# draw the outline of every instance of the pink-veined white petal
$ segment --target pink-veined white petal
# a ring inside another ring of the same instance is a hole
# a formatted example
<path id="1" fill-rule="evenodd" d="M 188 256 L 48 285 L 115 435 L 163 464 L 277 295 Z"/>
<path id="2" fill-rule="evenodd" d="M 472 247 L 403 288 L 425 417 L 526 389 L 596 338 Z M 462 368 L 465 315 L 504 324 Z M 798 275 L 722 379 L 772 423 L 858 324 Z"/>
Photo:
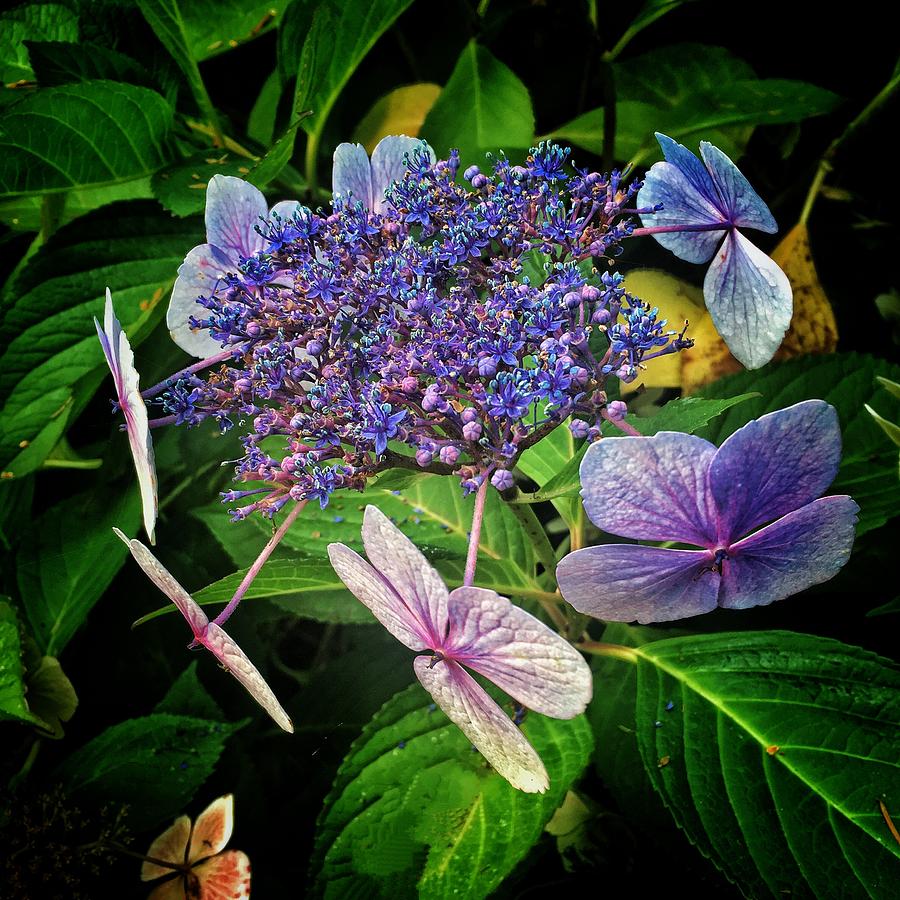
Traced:
<path id="1" fill-rule="evenodd" d="M 591 698 L 593 683 L 591 671 L 580 652 L 558 634 L 536 618 L 493 591 L 475 587 L 458 587 L 451 592 L 449 598 L 450 630 L 444 646 L 454 659 L 488 678 L 520 703 L 539 713 L 561 719 L 569 719 L 583 712 Z"/>
<path id="2" fill-rule="evenodd" d="M 259 188 L 240 178 L 217 174 L 211 178 L 207 188 L 205 217 L 207 241 L 214 246 L 227 252 L 237 264 L 240 256 L 249 257 L 265 248 L 266 242 L 256 229 L 268 215 L 268 204 Z"/>
<path id="3" fill-rule="evenodd" d="M 191 833 L 187 861 L 192 864 L 221 852 L 231 839 L 234 823 L 234 794 L 228 794 L 216 799 L 200 813 L 195 822 Z"/>
<path id="4" fill-rule="evenodd" d="M 201 900 L 245 900 L 250 897 L 251 871 L 250 861 L 246 854 L 238 850 L 231 850 L 220 854 L 194 867 L 191 873 L 199 880 Z"/>
<path id="5" fill-rule="evenodd" d="M 219 626 L 210 622 L 200 606 L 143 544 L 133 539 L 129 540 L 118 528 L 113 531 L 126 543 L 134 558 L 155 585 L 174 603 L 190 626 L 196 641 L 208 649 L 219 661 L 247 690 L 256 701 L 284 731 L 293 733 L 293 726 L 289 717 L 260 673 L 232 638 Z"/>
<path id="6" fill-rule="evenodd" d="M 443 660 L 432 666 L 433 658 L 420 656 L 413 661 L 416 676 L 438 705 L 461 730 L 497 772 L 516 788 L 528 793 L 543 793 L 549 785 L 549 778 L 543 763 L 525 736 L 502 709 L 461 666 L 451 660 Z"/>
<path id="7" fill-rule="evenodd" d="M 384 196 L 386 191 L 392 183 L 401 179 L 406 174 L 407 168 L 406 160 L 413 151 L 422 146 L 422 140 L 404 135 L 391 135 L 383 138 L 374 149 L 371 158 L 371 188 L 372 204 L 370 208 L 375 214 L 383 214 L 388 206 Z M 425 148 L 432 163 L 436 160 L 435 152 L 426 143 Z"/>
<path id="8" fill-rule="evenodd" d="M 191 832 L 191 819 L 186 815 L 182 815 L 176 819 L 174 823 L 153 841 L 147 852 L 147 856 L 158 860 L 171 862 L 176 865 L 181 865 L 185 863 L 185 855 Z M 173 870 L 155 863 L 149 860 L 143 860 L 140 877 L 142 881 L 149 881 L 172 874 Z"/>
<path id="9" fill-rule="evenodd" d="M 114 379 L 118 403 L 125 417 L 127 433 L 140 491 L 144 526 L 151 543 L 155 543 L 155 528 L 158 506 L 157 480 L 153 447 L 146 406 L 140 392 L 139 376 L 134 365 L 134 355 L 127 337 L 115 315 L 110 291 L 107 287 L 103 329 L 95 317 L 94 321 L 106 360 Z"/>

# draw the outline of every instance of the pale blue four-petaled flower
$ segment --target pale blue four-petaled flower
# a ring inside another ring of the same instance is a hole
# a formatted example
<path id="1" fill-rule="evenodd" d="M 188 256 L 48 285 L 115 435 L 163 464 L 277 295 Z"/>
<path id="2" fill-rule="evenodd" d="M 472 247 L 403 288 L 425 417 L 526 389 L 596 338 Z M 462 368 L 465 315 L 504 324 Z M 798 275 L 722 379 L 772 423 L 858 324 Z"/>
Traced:
<path id="1" fill-rule="evenodd" d="M 692 550 L 612 543 L 577 550 L 563 558 L 556 572 L 562 596 L 580 611 L 605 620 L 648 623 L 679 619 L 723 608 L 738 609 L 768 604 L 832 578 L 848 560 L 854 540 L 857 505 L 849 496 L 819 497 L 833 481 L 839 466 L 841 450 L 840 426 L 834 408 L 820 400 L 808 400 L 753 420 L 732 434 L 719 449 L 699 436 L 663 431 L 651 437 L 612 437 L 599 440 L 588 449 L 580 468 L 584 509 L 593 522 L 605 532 L 629 539 L 685 543 L 702 549 Z"/>
<path id="2" fill-rule="evenodd" d="M 640 216 L 647 229 L 666 229 L 651 232 L 658 242 L 680 258 L 693 263 L 712 261 L 704 281 L 704 297 L 714 324 L 734 356 L 748 368 L 757 368 L 768 362 L 779 347 L 790 324 L 793 309 L 791 284 L 779 266 L 745 237 L 738 229 L 747 228 L 774 234 L 778 227 L 769 209 L 728 156 L 706 141 L 699 144 L 702 161 L 680 144 L 662 134 L 656 134 L 666 160 L 652 165 L 637 198 L 640 208 L 662 208 Z"/>

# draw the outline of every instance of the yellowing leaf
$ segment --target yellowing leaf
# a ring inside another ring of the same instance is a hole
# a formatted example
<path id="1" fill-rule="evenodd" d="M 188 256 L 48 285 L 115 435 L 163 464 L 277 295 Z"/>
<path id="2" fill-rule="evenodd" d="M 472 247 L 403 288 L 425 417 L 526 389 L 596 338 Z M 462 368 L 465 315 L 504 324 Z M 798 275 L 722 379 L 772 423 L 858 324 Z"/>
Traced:
<path id="1" fill-rule="evenodd" d="M 794 312 L 790 327 L 774 359 L 779 361 L 807 354 L 830 353 L 836 349 L 838 337 L 837 326 L 833 310 L 819 280 L 812 258 L 808 230 L 804 223 L 798 223 L 786 235 L 772 253 L 772 258 L 783 269 L 791 284 L 794 296 Z M 695 347 L 681 353 L 682 386 L 684 394 L 690 394 L 703 385 L 725 375 L 742 370 L 742 366 L 730 353 L 707 315 L 689 333 L 695 340 Z"/>
<path id="2" fill-rule="evenodd" d="M 418 135 L 425 118 L 441 91 L 440 85 L 432 83 L 418 83 L 397 88 L 378 100 L 360 122 L 353 138 L 363 144 L 367 152 L 371 154 L 378 142 L 385 136 L 402 134 L 414 137 Z"/>
<path id="3" fill-rule="evenodd" d="M 689 337 L 694 337 L 694 323 L 706 315 L 701 289 L 662 271 L 653 269 L 637 269 L 627 273 L 625 283 L 628 292 L 640 298 L 653 307 L 658 307 L 660 317 L 668 321 L 668 330 L 680 331 L 686 319 L 691 323 L 687 333 Z M 634 382 L 621 385 L 623 394 L 632 392 L 642 385 L 648 388 L 679 387 L 682 381 L 680 354 L 669 354 L 648 361 L 645 368 Z"/>
<path id="4" fill-rule="evenodd" d="M 28 674 L 26 699 L 32 713 L 42 721 L 49 737 L 60 739 L 63 735 L 62 723 L 69 721 L 74 714 L 78 704 L 78 698 L 70 681 L 63 671 L 57 659 L 51 656 L 43 656 L 36 670 Z"/>

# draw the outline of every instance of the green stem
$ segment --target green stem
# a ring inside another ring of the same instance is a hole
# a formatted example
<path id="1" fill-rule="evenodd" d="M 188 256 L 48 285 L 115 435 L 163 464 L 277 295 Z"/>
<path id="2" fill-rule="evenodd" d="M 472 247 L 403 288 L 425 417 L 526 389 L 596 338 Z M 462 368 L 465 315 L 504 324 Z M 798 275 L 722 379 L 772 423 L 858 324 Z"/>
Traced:
<path id="1" fill-rule="evenodd" d="M 576 644 L 576 648 L 590 654 L 616 658 L 636 665 L 639 654 L 635 649 L 620 645 L 610 643 L 586 640 Z"/>
<path id="2" fill-rule="evenodd" d="M 843 144 L 854 136 L 891 98 L 900 85 L 900 72 L 899 70 L 835 140 L 834 139 L 822 155 L 805 201 L 800 217 L 800 224 L 806 224 L 815 202 L 827 175 L 833 168 L 832 161 Z"/>

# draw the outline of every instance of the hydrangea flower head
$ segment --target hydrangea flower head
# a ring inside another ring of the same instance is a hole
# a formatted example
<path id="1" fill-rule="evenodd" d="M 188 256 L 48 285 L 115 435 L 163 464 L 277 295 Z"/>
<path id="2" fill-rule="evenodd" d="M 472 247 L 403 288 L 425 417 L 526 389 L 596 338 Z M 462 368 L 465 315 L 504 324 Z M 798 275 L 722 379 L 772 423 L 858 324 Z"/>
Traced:
<path id="1" fill-rule="evenodd" d="M 351 203 L 360 202 L 367 210 L 379 215 L 386 211 L 388 204 L 384 194 L 392 183 L 403 178 L 407 171 L 407 159 L 413 151 L 423 146 L 422 140 L 402 135 L 385 137 L 375 146 L 370 160 L 362 144 L 342 143 L 336 148 L 333 157 L 332 192 L 336 199 Z M 436 160 L 433 150 L 425 144 L 429 159 L 432 163 Z"/>
<path id="2" fill-rule="evenodd" d="M 770 360 L 778 348 L 791 321 L 793 307 L 791 285 L 780 267 L 746 238 L 738 229 L 748 228 L 774 234 L 778 227 L 768 208 L 728 156 L 706 141 L 700 144 L 701 161 L 686 148 L 663 134 L 656 135 L 666 160 L 652 165 L 637 198 L 642 210 L 642 221 L 658 242 L 683 260 L 696 263 L 712 261 L 704 281 L 704 296 L 714 324 L 734 356 L 748 368 L 758 368 Z"/>
<path id="3" fill-rule="evenodd" d="M 556 573 L 563 597 L 581 612 L 611 621 L 659 622 L 694 616 L 721 607 L 736 609 L 768 604 L 832 578 L 848 560 L 854 539 L 857 505 L 849 496 L 819 497 L 833 481 L 839 465 L 841 448 L 839 423 L 834 408 L 820 400 L 808 400 L 751 421 L 729 437 L 719 448 L 696 436 L 664 431 L 650 437 L 603 438 L 588 448 L 580 469 L 585 512 L 600 529 L 618 536 L 640 540 L 685 542 L 703 549 L 671 549 L 635 544 L 604 544 L 572 552 L 561 561 Z"/>
<path id="4" fill-rule="evenodd" d="M 241 272 L 244 265 L 270 246 L 260 230 L 259 225 L 268 219 L 276 223 L 290 222 L 299 205 L 296 201 L 281 201 L 270 210 L 261 191 L 248 182 L 236 177 L 216 174 L 210 180 L 207 186 L 205 215 L 207 242 L 193 248 L 180 266 L 169 304 L 166 321 L 174 342 L 188 353 L 202 359 L 217 353 L 228 340 L 225 334 L 220 341 L 206 329 L 197 326 L 196 320 L 203 307 L 198 305 L 198 297 L 212 295 L 227 283 L 229 274 Z"/>
<path id="5" fill-rule="evenodd" d="M 165 831 L 153 841 L 141 869 L 141 881 L 153 881 L 169 876 L 169 880 L 162 882 L 151 892 L 149 900 L 184 900 L 192 897 L 215 899 L 243 900 L 250 897 L 251 871 L 249 858 L 242 851 L 232 850 L 223 852 L 233 833 L 233 795 L 229 794 L 214 800 L 197 818 L 193 824 L 188 816 L 182 815 Z"/>
<path id="6" fill-rule="evenodd" d="M 514 723 L 466 671 L 465 666 L 490 679 L 520 703 L 544 715 L 566 719 L 582 713 L 590 699 L 592 690 L 591 671 L 579 653 L 557 633 L 491 590 L 469 586 L 449 590 L 419 550 L 376 507 L 366 507 L 362 536 L 369 563 L 344 544 L 329 544 L 329 557 L 340 579 L 394 636 L 412 650 L 432 653 L 415 657 L 414 670 L 420 682 L 499 774 L 523 792 L 544 792 L 549 784 L 547 772 L 537 753 Z"/>
<path id="7" fill-rule="evenodd" d="M 155 585 L 174 603 L 189 625 L 194 635 L 193 646 L 201 645 L 207 648 L 216 658 L 247 690 L 250 694 L 281 728 L 293 734 L 293 726 L 289 717 L 260 673 L 232 638 L 216 622 L 210 622 L 200 606 L 143 544 L 136 540 L 130 540 L 118 529 L 113 528 L 116 535 L 126 544 L 135 560 Z"/>
<path id="8" fill-rule="evenodd" d="M 147 410 L 139 388 L 139 376 L 134 364 L 134 355 L 127 337 L 114 311 L 110 290 L 107 288 L 103 328 L 95 317 L 94 322 L 104 355 L 114 379 L 118 405 L 124 414 L 129 442 L 138 480 L 142 502 L 144 527 L 151 543 L 155 543 L 155 526 L 157 515 L 158 501 L 154 454 Z"/>

